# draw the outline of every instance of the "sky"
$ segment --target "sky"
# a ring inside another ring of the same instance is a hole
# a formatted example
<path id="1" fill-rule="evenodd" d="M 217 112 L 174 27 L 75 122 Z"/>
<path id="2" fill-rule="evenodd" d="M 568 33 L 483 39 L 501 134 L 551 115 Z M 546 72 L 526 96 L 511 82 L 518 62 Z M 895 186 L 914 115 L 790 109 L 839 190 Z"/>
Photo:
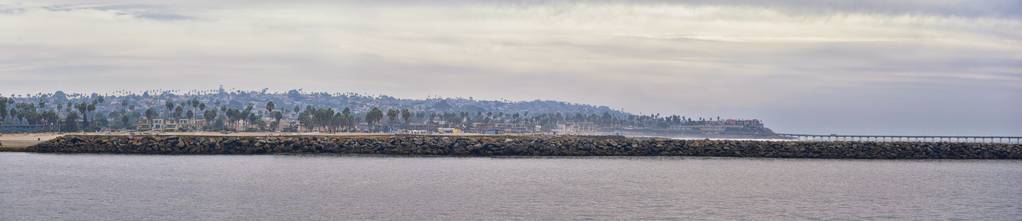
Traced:
<path id="1" fill-rule="evenodd" d="M 243 0 L 30 0 L 0 0 L 0 95 L 57 91 L 100 92 L 154 89 L 214 89 L 223 84 L 226 88 L 352 92 L 409 98 L 442 97 L 472 97 L 477 99 L 556 100 L 607 106 L 638 114 L 663 113 L 699 117 L 758 118 L 777 132 L 808 133 L 927 135 L 1022 135 L 1022 0 L 792 0 L 564 1 L 528 0 L 482 1 L 450 0 L 429 1 Z"/>

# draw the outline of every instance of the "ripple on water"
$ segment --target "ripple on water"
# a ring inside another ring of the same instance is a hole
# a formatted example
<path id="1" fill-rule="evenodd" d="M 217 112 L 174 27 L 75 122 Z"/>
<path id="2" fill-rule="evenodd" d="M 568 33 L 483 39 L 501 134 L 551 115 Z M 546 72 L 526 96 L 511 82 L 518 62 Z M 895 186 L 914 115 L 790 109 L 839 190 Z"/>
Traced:
<path id="1" fill-rule="evenodd" d="M 187 220 L 322 220 L 355 219 L 411 220 L 518 219 L 528 220 L 571 219 L 682 219 L 696 217 L 712 219 L 938 219 L 1011 220 L 1022 216 L 1022 188 L 1017 188 L 1022 176 L 1022 161 L 908 160 L 826 160 L 658 157 L 511 158 L 392 157 L 369 156 L 343 157 L 318 155 L 216 156 L 63 155 L 56 154 L 0 153 L 0 216 L 7 220 L 127 220 L 150 219 Z"/>

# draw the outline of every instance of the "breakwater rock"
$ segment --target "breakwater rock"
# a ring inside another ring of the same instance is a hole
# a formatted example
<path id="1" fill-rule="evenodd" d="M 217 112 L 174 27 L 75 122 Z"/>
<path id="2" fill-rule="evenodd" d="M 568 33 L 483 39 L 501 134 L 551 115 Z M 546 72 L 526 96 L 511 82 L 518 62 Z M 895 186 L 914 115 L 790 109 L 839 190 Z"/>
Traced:
<path id="1" fill-rule="evenodd" d="M 694 156 L 792 158 L 877 159 L 1022 159 L 1022 144 L 959 143 L 913 142 L 840 142 L 705 140 L 679 140 L 652 138 L 633 138 L 617 136 L 430 136 L 408 135 L 338 136 L 166 136 L 154 135 L 132 136 L 82 135 L 68 135 L 29 147 L 26 151 L 46 153 L 103 153 L 126 154 L 272 154 L 305 153 L 360 154 L 464 156 Z"/>

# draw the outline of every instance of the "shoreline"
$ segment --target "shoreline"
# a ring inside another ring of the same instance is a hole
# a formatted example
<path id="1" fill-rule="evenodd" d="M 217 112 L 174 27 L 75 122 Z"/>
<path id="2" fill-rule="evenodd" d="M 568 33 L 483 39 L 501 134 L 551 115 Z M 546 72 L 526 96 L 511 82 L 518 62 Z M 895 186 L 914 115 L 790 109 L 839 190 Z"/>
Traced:
<path id="1" fill-rule="evenodd" d="M 380 134 L 312 134 L 248 136 L 221 136 L 208 135 L 67 135 L 24 148 L 22 152 L 57 153 L 96 153 L 174 155 L 220 155 L 224 154 L 247 155 L 272 154 L 353 154 L 415 156 L 474 156 L 493 157 L 576 156 L 682 156 L 707 157 L 794 158 L 845 159 L 1022 159 L 1022 144 L 911 142 L 796 141 L 712 140 L 691 140 L 613 136 L 531 135 L 406 135 Z"/>

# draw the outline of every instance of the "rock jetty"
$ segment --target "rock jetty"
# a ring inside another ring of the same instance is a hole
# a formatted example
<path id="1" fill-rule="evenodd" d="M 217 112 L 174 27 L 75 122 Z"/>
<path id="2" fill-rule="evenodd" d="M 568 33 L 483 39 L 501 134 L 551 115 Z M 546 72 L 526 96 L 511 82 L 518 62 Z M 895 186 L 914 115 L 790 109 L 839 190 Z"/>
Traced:
<path id="1" fill-rule="evenodd" d="M 337 136 L 166 136 L 154 135 L 132 136 L 94 135 L 68 135 L 26 148 L 29 152 L 52 153 L 167 154 L 185 155 L 194 154 L 280 154 L 303 153 L 459 156 L 693 156 L 728 157 L 864 159 L 1022 159 L 1022 145 L 1016 144 L 912 142 L 852 142 L 830 141 L 825 142 L 714 140 L 679 140 L 655 138 L 636 138 L 617 136 L 433 136 L 411 135 Z"/>

